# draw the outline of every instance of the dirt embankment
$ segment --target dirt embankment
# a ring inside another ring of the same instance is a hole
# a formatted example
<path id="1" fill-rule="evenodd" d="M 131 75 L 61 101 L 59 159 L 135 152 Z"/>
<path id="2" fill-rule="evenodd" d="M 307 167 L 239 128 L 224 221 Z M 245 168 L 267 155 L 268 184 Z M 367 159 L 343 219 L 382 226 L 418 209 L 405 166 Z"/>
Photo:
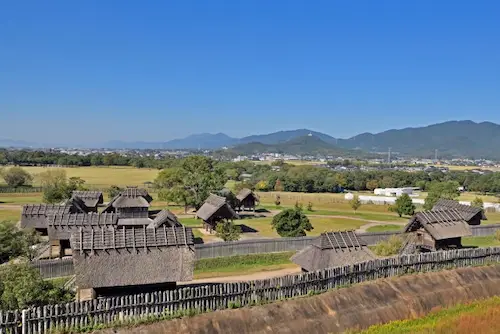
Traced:
<path id="1" fill-rule="evenodd" d="M 160 322 L 135 328 L 107 330 L 101 333 L 204 333 L 208 334 L 219 333 L 339 333 L 349 328 L 366 328 L 374 324 L 421 316 L 436 307 L 450 306 L 459 303 L 500 295 L 500 265 L 487 267 L 467 268 L 455 270 L 386 279 L 334 291 L 319 295 L 255 307 L 213 312 L 193 317 Z"/>

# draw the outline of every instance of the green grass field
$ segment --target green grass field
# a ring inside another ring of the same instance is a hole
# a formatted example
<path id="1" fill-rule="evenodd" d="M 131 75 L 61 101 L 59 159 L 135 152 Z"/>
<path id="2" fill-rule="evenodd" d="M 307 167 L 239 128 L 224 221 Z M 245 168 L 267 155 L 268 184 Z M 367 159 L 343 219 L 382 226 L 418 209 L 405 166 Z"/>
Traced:
<path id="1" fill-rule="evenodd" d="M 500 241 L 496 240 L 494 235 L 488 235 L 490 236 L 474 237 L 463 237 L 462 240 L 462 246 L 466 246 L 487 247 L 500 246 Z"/>
<path id="2" fill-rule="evenodd" d="M 20 221 L 21 209 L 17 210 L 5 209 L 0 209 L 0 222 L 5 221 Z"/>
<path id="3" fill-rule="evenodd" d="M 314 236 L 326 231 L 336 231 L 356 229 L 367 223 L 362 221 L 345 218 L 314 217 L 308 217 L 314 229 L 306 234 L 312 236 Z M 245 225 L 257 231 L 260 236 L 267 237 L 279 237 L 275 230 L 273 230 L 271 225 L 272 217 L 264 217 L 266 218 L 244 219 L 235 221 L 236 224 Z"/>
<path id="4" fill-rule="evenodd" d="M 498 319 L 500 316 L 500 296 L 487 299 L 467 304 L 462 304 L 448 308 L 434 310 L 427 315 L 421 318 L 391 322 L 387 324 L 373 326 L 366 330 L 362 331 L 347 331 L 347 333 L 372 334 L 428 334 L 432 333 L 437 334 L 493 334 L 500 333 L 500 323 Z"/>
<path id="5" fill-rule="evenodd" d="M 123 186 L 127 185 L 136 186 L 140 186 L 144 184 L 144 182 L 152 182 L 156 177 L 159 171 L 156 169 L 140 169 L 132 167 L 76 167 L 72 168 L 69 167 L 65 168 L 54 168 L 65 170 L 68 177 L 79 177 L 84 180 L 89 185 L 106 187 L 112 185 L 118 185 Z M 39 180 L 36 176 L 40 173 L 50 169 L 53 167 L 22 167 L 34 176 L 34 186 L 39 185 Z"/>
<path id="6" fill-rule="evenodd" d="M 204 278 L 228 276 L 254 273 L 264 271 L 279 270 L 297 266 L 290 261 L 290 258 L 295 252 L 284 252 L 282 253 L 278 253 L 258 254 L 224 257 L 208 259 L 203 259 L 196 261 L 194 274 L 196 279 Z"/>
<path id="7" fill-rule="evenodd" d="M 367 230 L 367 232 L 378 232 L 397 231 L 402 230 L 402 227 L 403 226 L 387 224 L 389 225 L 381 225 L 369 227 Z"/>

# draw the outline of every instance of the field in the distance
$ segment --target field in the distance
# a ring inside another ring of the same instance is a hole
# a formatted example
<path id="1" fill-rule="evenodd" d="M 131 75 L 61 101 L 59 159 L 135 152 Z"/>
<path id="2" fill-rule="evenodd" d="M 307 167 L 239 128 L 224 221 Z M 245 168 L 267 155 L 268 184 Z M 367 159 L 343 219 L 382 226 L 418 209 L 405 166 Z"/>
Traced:
<path id="1" fill-rule="evenodd" d="M 39 185 L 39 180 L 36 176 L 40 173 L 52 169 L 64 169 L 68 177 L 79 177 L 87 182 L 86 184 L 96 187 L 108 187 L 111 185 L 116 185 L 123 186 L 127 185 L 136 186 L 143 186 L 145 182 L 153 182 L 159 172 L 157 169 L 153 169 L 128 167 L 68 167 L 64 168 L 48 167 L 22 167 L 28 172 L 34 176 L 34 184 L 35 186 Z"/>

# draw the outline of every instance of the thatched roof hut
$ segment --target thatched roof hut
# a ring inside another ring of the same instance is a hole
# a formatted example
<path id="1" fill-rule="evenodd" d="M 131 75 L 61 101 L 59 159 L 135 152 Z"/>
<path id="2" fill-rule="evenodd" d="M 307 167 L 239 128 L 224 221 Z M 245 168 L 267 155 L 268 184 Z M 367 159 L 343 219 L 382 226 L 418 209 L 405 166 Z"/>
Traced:
<path id="1" fill-rule="evenodd" d="M 96 212 L 98 205 L 103 204 L 104 202 L 103 193 L 100 191 L 73 191 L 72 195 L 81 198 L 85 203 L 87 207 L 93 209 L 92 211 Z"/>
<path id="2" fill-rule="evenodd" d="M 47 220 L 47 216 L 51 214 L 67 214 L 81 212 L 76 208 L 71 204 L 60 205 L 50 204 L 32 204 L 24 205 L 22 209 L 21 218 L 21 228 L 33 228 L 43 233 L 47 232 L 48 223 Z"/>
<path id="3" fill-rule="evenodd" d="M 292 256 L 291 261 L 295 263 L 301 267 L 303 271 L 314 271 L 367 261 L 376 258 L 368 248 L 366 242 L 359 238 L 354 231 L 343 231 L 341 232 L 327 232 L 323 233 L 313 241 L 312 245 L 309 246 Z"/>
<path id="4" fill-rule="evenodd" d="M 409 221 L 404 230 L 405 233 L 412 233 L 404 246 L 405 249 L 410 247 L 416 251 L 433 251 L 441 249 L 457 248 L 461 248 L 461 237 L 472 235 L 471 229 L 468 223 L 463 217 L 463 213 L 455 209 L 441 210 L 437 210 L 425 211 L 416 213 Z"/>
<path id="5" fill-rule="evenodd" d="M 228 203 L 227 203 L 225 198 L 211 193 L 197 212 L 196 216 L 201 219 L 207 224 L 213 228 L 215 228 L 216 224 L 223 219 L 239 219 L 238 215 Z"/>
<path id="6" fill-rule="evenodd" d="M 170 227 L 181 227 L 182 225 L 179 221 L 178 219 L 171 211 L 167 210 L 161 210 L 156 216 L 148 226 L 148 228 L 158 228 L 163 226 Z"/>
<path id="7" fill-rule="evenodd" d="M 441 199 L 433 206 L 432 210 L 441 210 L 454 209 L 458 210 L 461 214 L 464 220 L 468 222 L 469 225 L 480 225 L 481 220 L 488 220 L 482 208 L 468 205 L 461 204 L 457 201 L 453 200 Z"/>
<path id="8" fill-rule="evenodd" d="M 236 196 L 236 197 L 238 201 L 238 208 L 240 209 L 242 208 L 255 209 L 256 203 L 260 202 L 259 201 L 259 197 L 251 190 L 247 188 L 243 188 Z"/>
<path id="9" fill-rule="evenodd" d="M 108 228 L 117 226 L 118 220 L 118 215 L 114 213 L 104 213 L 100 214 L 96 213 L 90 213 L 86 214 L 82 213 L 76 214 L 52 214 L 47 217 L 48 227 L 48 235 L 50 240 L 70 240 L 71 233 L 77 232 L 81 229 L 97 229 Z"/>
<path id="10" fill-rule="evenodd" d="M 74 207 L 75 212 L 80 213 L 87 213 L 92 211 L 92 210 L 88 208 L 85 202 L 80 197 L 73 195 L 72 197 L 63 203 L 63 205 L 70 205 Z"/>
<path id="11" fill-rule="evenodd" d="M 113 198 L 107 205 L 102 212 L 114 212 L 119 213 L 121 217 L 136 218 L 148 218 L 148 209 L 152 200 L 152 198 L 149 194 L 145 189 L 135 188 L 127 188 L 118 195 Z"/>
<path id="12" fill-rule="evenodd" d="M 113 289 L 120 287 L 128 289 L 139 286 L 143 289 L 158 288 L 167 283 L 192 280 L 195 260 L 194 241 L 192 229 L 184 227 L 168 227 L 164 225 L 159 228 L 140 227 L 93 230 L 82 230 L 71 235 L 71 243 L 77 285 L 79 289 L 93 289 L 97 295 L 104 294 L 113 294 Z"/>

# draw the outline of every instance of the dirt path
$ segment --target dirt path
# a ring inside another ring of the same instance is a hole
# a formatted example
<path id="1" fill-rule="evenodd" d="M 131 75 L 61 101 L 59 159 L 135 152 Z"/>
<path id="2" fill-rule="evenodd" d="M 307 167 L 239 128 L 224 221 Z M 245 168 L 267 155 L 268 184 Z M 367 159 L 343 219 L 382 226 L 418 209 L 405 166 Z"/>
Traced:
<path id="1" fill-rule="evenodd" d="M 371 222 L 373 223 L 366 224 L 357 229 L 356 232 L 367 232 L 367 229 L 371 227 L 383 225 L 397 225 L 402 227 L 406 225 L 408 223 L 404 222 Z"/>
<path id="2" fill-rule="evenodd" d="M 0 209 L 11 210 L 20 210 L 22 209 L 22 205 L 8 204 L 1 204 L 0 202 Z"/>
<path id="3" fill-rule="evenodd" d="M 266 271 L 260 272 L 244 275 L 230 276 L 209 278 L 203 279 L 198 279 L 188 282 L 182 284 L 185 285 L 198 284 L 205 283 L 225 283 L 245 281 L 258 280 L 265 279 L 293 274 L 300 273 L 301 269 L 298 267 L 293 267 L 284 269 L 272 271 Z"/>

